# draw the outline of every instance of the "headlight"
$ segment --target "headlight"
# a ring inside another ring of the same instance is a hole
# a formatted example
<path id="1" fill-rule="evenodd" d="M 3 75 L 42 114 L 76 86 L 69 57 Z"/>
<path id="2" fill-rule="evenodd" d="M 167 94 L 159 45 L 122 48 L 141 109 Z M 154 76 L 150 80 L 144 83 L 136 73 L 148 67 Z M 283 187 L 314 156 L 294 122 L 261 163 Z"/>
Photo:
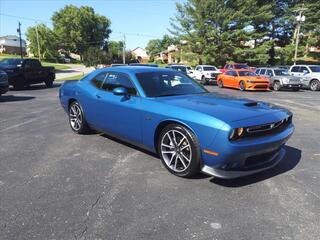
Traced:
<path id="1" fill-rule="evenodd" d="M 283 83 L 287 84 L 288 83 L 289 83 L 290 80 L 288 78 L 284 78 L 282 79 Z"/>
<path id="2" fill-rule="evenodd" d="M 236 129 L 232 129 L 232 130 L 229 137 L 230 140 L 234 140 L 238 139 L 243 136 L 244 132 L 244 128 L 234 128 Z"/>

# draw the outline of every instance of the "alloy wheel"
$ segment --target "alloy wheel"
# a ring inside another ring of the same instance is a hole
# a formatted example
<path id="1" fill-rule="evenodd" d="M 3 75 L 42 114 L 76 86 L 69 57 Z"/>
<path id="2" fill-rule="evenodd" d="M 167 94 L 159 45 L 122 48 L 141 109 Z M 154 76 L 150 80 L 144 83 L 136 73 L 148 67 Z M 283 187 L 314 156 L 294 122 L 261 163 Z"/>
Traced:
<path id="1" fill-rule="evenodd" d="M 314 80 L 310 83 L 310 89 L 313 91 L 317 91 L 320 86 L 320 83 L 318 81 Z"/>
<path id="2" fill-rule="evenodd" d="M 192 156 L 192 149 L 189 141 L 186 135 L 179 131 L 175 130 L 170 130 L 165 134 L 163 136 L 161 142 L 161 152 L 163 159 L 165 163 L 172 171 L 177 172 L 182 172 L 186 170 L 189 166 L 191 162 Z"/>
<path id="3" fill-rule="evenodd" d="M 79 104 L 76 103 L 71 105 L 69 112 L 69 118 L 70 124 L 73 130 L 78 131 L 81 129 L 83 120 L 82 112 L 80 107 Z"/>

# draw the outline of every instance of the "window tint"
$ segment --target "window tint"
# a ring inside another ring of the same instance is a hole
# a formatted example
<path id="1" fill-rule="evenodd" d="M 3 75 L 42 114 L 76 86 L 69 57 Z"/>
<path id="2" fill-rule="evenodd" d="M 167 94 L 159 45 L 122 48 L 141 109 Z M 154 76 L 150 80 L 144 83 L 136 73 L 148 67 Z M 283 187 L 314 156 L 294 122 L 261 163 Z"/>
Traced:
<path id="1" fill-rule="evenodd" d="M 293 68 L 292 66 L 291 72 L 299 72 L 299 66 L 294 66 Z"/>
<path id="2" fill-rule="evenodd" d="M 230 76 L 234 76 L 234 77 L 238 76 L 237 72 L 235 71 L 230 71 Z"/>
<path id="3" fill-rule="evenodd" d="M 128 75 L 122 73 L 110 72 L 107 77 L 102 87 L 102 89 L 109 91 L 113 91 L 113 89 L 118 87 L 122 87 L 126 88 L 129 94 L 132 95 L 137 95 L 137 92 L 135 88 Z"/>
<path id="4" fill-rule="evenodd" d="M 36 60 L 32 60 L 32 64 L 31 62 L 32 66 L 32 67 L 37 68 L 41 67 L 40 66 L 40 62 Z"/>
<path id="5" fill-rule="evenodd" d="M 91 82 L 95 87 L 100 88 L 101 88 L 103 82 L 107 74 L 105 71 L 104 73 L 100 73 L 94 77 L 91 81 Z"/>
<path id="6" fill-rule="evenodd" d="M 260 70 L 261 69 L 256 69 L 256 74 L 259 74 Z"/>
<path id="7" fill-rule="evenodd" d="M 266 71 L 266 69 L 261 69 L 260 71 L 260 75 L 265 75 Z"/>
<path id="8" fill-rule="evenodd" d="M 320 72 L 320 66 L 309 66 L 309 68 L 310 68 L 312 72 Z"/>
<path id="9" fill-rule="evenodd" d="M 309 71 L 307 67 L 301 66 L 299 70 L 299 72 L 304 72 L 305 71 L 309 73 Z"/>
<path id="10" fill-rule="evenodd" d="M 32 64 L 30 60 L 26 60 L 28 61 L 25 61 L 25 67 L 27 68 L 31 68 L 32 66 Z"/>
<path id="11" fill-rule="evenodd" d="M 255 72 L 247 71 L 239 71 L 239 76 L 257 76 Z"/>

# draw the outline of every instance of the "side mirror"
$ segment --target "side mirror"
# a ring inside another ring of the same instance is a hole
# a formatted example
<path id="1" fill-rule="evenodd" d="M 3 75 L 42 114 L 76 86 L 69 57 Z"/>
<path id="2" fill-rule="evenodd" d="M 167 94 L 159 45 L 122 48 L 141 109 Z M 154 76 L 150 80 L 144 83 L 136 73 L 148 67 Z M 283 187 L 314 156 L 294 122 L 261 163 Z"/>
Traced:
<path id="1" fill-rule="evenodd" d="M 309 73 L 307 70 L 303 70 L 303 74 L 305 75 Z"/>
<path id="2" fill-rule="evenodd" d="M 127 89 L 123 87 L 117 87 L 113 89 L 113 94 L 119 96 L 127 96 L 128 94 Z"/>

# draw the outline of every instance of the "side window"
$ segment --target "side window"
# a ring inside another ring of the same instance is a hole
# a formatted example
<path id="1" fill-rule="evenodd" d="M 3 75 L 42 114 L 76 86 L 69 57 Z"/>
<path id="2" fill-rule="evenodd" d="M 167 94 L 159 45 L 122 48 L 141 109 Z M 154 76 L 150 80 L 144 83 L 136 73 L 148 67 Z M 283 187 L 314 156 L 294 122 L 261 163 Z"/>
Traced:
<path id="1" fill-rule="evenodd" d="M 267 70 L 267 71 L 266 75 L 271 76 L 273 76 L 272 70 Z"/>
<path id="2" fill-rule="evenodd" d="M 230 71 L 230 75 L 235 77 L 239 76 L 238 75 L 236 71 Z"/>
<path id="3" fill-rule="evenodd" d="M 123 87 L 127 89 L 128 93 L 131 95 L 137 95 L 137 91 L 136 91 L 135 87 L 131 81 L 128 75 L 121 73 L 110 72 L 107 77 L 102 87 L 102 89 L 109 91 L 111 91 L 115 88 L 119 87 Z"/>
<path id="4" fill-rule="evenodd" d="M 31 61 L 27 60 L 25 62 L 25 68 L 29 68 L 29 70 L 32 66 Z"/>
<path id="5" fill-rule="evenodd" d="M 91 82 L 95 87 L 100 88 L 101 88 L 103 82 L 106 77 L 107 73 L 105 71 L 104 73 L 100 73 L 94 77 L 91 81 Z"/>
<path id="6" fill-rule="evenodd" d="M 258 74 L 259 76 L 260 72 L 259 74 L 260 70 L 261 69 L 256 69 L 256 74 Z"/>
<path id="7" fill-rule="evenodd" d="M 299 72 L 299 66 L 294 66 L 293 68 L 292 66 L 291 72 Z"/>
<path id="8" fill-rule="evenodd" d="M 307 67 L 302 66 L 302 68 L 301 66 L 299 72 L 303 72 L 302 73 L 306 71 L 306 73 L 309 73 L 309 71 Z"/>
<path id="9" fill-rule="evenodd" d="M 36 60 L 32 60 L 32 66 L 35 68 L 39 68 L 40 66 L 40 62 Z"/>
<path id="10" fill-rule="evenodd" d="M 261 69 L 260 71 L 260 75 L 265 75 L 266 71 L 266 69 Z"/>
<path id="11" fill-rule="evenodd" d="M 224 75 L 231 76 L 230 71 L 228 71 L 224 73 L 226 74 Z"/>

